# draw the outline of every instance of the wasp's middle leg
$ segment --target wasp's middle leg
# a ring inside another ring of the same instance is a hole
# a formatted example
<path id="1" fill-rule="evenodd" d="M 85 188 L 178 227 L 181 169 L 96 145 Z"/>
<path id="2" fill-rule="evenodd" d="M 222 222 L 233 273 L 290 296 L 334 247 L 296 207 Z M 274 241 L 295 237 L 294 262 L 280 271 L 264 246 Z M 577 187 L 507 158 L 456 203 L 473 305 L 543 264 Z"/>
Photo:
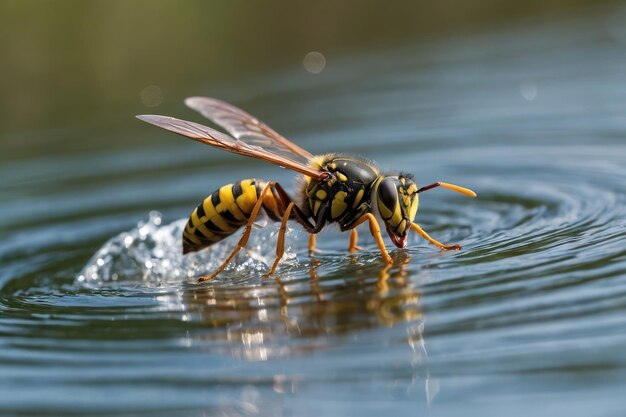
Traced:
<path id="1" fill-rule="evenodd" d="M 288 219 L 293 219 L 303 226 L 310 235 L 309 244 L 309 252 L 315 250 L 315 235 L 322 229 L 326 221 L 325 213 L 326 215 L 327 204 L 324 204 L 320 209 L 314 225 L 303 211 L 289 196 L 280 184 L 276 183 L 272 188 L 272 194 L 276 202 L 276 206 L 282 218 L 281 225 L 279 231 L 276 252 L 276 257 L 271 268 L 264 276 L 267 277 L 274 273 L 280 260 L 284 254 L 284 242 Z"/>
<path id="2" fill-rule="evenodd" d="M 292 209 L 295 205 L 295 202 L 290 202 L 285 210 L 279 231 L 277 240 L 276 255 L 275 261 L 270 269 L 263 277 L 268 277 L 273 274 L 278 264 L 284 253 L 284 244 L 285 234 L 287 226 L 287 221 L 289 220 Z"/>
<path id="3" fill-rule="evenodd" d="M 309 234 L 309 246 L 308 244 L 309 255 L 312 255 L 316 250 L 316 235 L 324 226 L 326 222 L 326 211 L 329 203 L 324 203 L 318 211 L 318 215 L 315 220 L 315 224 L 312 223 L 307 216 L 298 205 L 294 204 L 290 213 L 290 217 L 292 218 L 302 225 Z M 286 192 L 279 183 L 276 185 L 273 191 L 275 191 L 274 196 L 286 210 L 286 207 L 293 202 Z"/>
<path id="4" fill-rule="evenodd" d="M 349 245 L 348 251 L 351 253 L 354 253 L 361 249 L 363 249 L 357 245 L 358 239 L 358 234 L 356 226 L 351 230 L 350 236 Z"/>
<path id="5" fill-rule="evenodd" d="M 315 252 L 319 251 L 316 248 L 316 234 L 310 234 L 309 237 L 309 247 L 308 245 L 309 256 L 312 256 Z"/>

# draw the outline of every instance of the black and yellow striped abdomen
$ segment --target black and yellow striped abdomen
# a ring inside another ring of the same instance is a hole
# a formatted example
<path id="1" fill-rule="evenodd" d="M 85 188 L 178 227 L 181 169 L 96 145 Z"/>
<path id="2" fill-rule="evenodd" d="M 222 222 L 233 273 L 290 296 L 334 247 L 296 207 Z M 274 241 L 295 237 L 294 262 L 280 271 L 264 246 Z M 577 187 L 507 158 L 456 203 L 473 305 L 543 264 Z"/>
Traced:
<path id="1" fill-rule="evenodd" d="M 262 190 L 267 184 L 263 181 L 252 179 L 246 179 L 236 183 L 224 185 L 203 200 L 201 204 L 192 212 L 184 230 L 182 238 L 183 244 L 183 254 L 203 249 L 229 236 L 246 224 Z M 271 204 L 273 198 L 269 192 L 263 205 L 266 211 L 274 211 L 276 206 Z"/>

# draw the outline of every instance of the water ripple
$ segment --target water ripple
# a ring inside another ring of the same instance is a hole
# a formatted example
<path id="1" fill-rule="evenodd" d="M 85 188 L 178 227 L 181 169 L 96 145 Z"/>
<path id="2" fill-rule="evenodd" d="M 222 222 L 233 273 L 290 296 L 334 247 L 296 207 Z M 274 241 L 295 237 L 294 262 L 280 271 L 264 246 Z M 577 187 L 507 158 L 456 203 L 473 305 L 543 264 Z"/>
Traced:
<path id="1" fill-rule="evenodd" d="M 110 410 L 101 390 L 138 409 L 209 409 L 254 414 L 253 409 L 276 410 L 282 394 L 307 393 L 304 397 L 361 403 L 363 392 L 431 404 L 436 396 L 466 404 L 476 398 L 505 398 L 513 392 L 565 392 L 568 404 L 596 377 L 624 388 L 626 318 L 626 148 L 620 142 L 626 129 L 622 114 L 622 73 L 594 61 L 588 72 L 602 66 L 607 88 L 597 93 L 613 107 L 581 113 L 589 104 L 582 99 L 589 75 L 577 69 L 574 52 L 558 42 L 559 48 L 536 51 L 543 62 L 559 62 L 555 68 L 535 68 L 538 94 L 532 103 L 520 95 L 520 59 L 537 59 L 513 50 L 489 43 L 495 56 L 467 57 L 463 41 L 456 56 L 441 52 L 422 62 L 405 50 L 363 66 L 366 75 L 343 87 L 349 76 L 322 78 L 323 90 L 283 91 L 275 103 L 299 108 L 283 120 L 314 146 L 338 145 L 376 156 L 382 167 L 413 169 L 420 184 L 444 179 L 477 190 L 477 200 L 438 190 L 428 191 L 421 199 L 417 220 L 438 241 L 463 244 L 463 251 L 442 252 L 413 235 L 406 250 L 391 250 L 394 266 L 384 265 L 366 227 L 360 229 L 361 252 L 347 254 L 347 236 L 329 227 L 317 239 L 322 252 L 309 258 L 305 232 L 294 225 L 287 235 L 287 256 L 272 279 L 261 278 L 274 256 L 277 224 L 260 222 L 253 231 L 249 245 L 215 281 L 197 285 L 195 277 L 212 271 L 234 246 L 236 236 L 185 258 L 181 253 L 182 214 L 222 183 L 252 174 L 290 184 L 287 173 L 261 165 L 236 165 L 216 155 L 166 149 L 105 155 L 32 162 L 25 167 L 45 166 L 43 174 L 26 173 L 11 184 L 0 186 L 0 195 L 16 198 L 0 205 L 0 218 L 10 223 L 0 243 L 0 365 L 4 379 L 0 391 L 24 394 L 31 387 L 62 387 L 37 398 L 37 405 L 65 407 L 71 400 L 59 393 L 62 388 L 84 396 L 88 405 Z M 611 43 L 597 50 L 592 43 L 581 46 L 611 63 L 620 55 Z M 227 404 L 248 404 L 250 411 L 219 405 L 220 394 Z M 61 176 L 49 175 L 59 163 L 68 168 Z M 162 392 L 176 392 L 173 400 L 156 401 Z M 20 173 L 18 165 L 2 168 L 4 173 Z M 86 182 L 75 175 L 82 170 L 89 171 Z M 485 68 L 482 59 L 491 59 L 495 68 Z M 29 183 L 34 188 L 30 196 L 22 190 Z M 207 165 L 220 167 L 207 176 Z M 391 68 L 399 77 L 388 82 Z"/>

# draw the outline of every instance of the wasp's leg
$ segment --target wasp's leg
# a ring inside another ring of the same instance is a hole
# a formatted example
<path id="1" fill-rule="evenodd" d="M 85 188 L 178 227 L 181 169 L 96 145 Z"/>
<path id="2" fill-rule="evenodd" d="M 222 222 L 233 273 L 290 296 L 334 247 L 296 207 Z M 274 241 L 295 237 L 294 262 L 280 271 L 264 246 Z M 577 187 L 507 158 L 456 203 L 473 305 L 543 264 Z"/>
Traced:
<path id="1" fill-rule="evenodd" d="M 304 226 L 306 230 L 310 233 L 309 242 L 309 251 L 315 251 L 316 234 L 325 225 L 325 217 L 318 216 L 317 222 L 315 226 L 313 226 L 303 213 L 303 211 L 291 200 L 284 211 L 282 220 L 278 235 L 278 239 L 276 253 L 276 258 L 271 268 L 264 276 L 268 277 L 274 273 L 284 253 L 284 242 L 287 225 L 287 221 L 291 218 L 295 219 Z M 277 191 L 281 192 L 280 185 L 277 184 Z M 321 207 L 320 211 L 326 209 Z M 284 196 L 279 197 L 284 199 Z"/>
<path id="2" fill-rule="evenodd" d="M 323 203 L 323 204 L 318 211 L 318 215 L 315 220 L 315 224 L 313 224 L 299 206 L 294 204 L 292 212 L 290 214 L 291 217 L 304 227 L 307 232 L 310 233 L 309 238 L 309 256 L 318 251 L 316 248 L 316 234 L 325 226 L 326 220 L 326 212 L 328 208 L 328 203 Z M 293 201 L 291 199 L 279 183 L 274 188 L 275 193 L 274 195 L 279 202 L 285 206 L 286 206 Z"/>
<path id="3" fill-rule="evenodd" d="M 324 226 L 326 222 L 326 211 L 328 206 L 326 205 L 320 208 L 318 216 L 316 220 L 315 226 L 313 226 L 302 211 L 297 205 L 294 205 L 294 210 L 291 216 L 297 221 L 310 233 L 309 238 L 309 256 L 311 256 L 316 252 L 320 252 L 316 247 L 316 235 Z"/>
<path id="4" fill-rule="evenodd" d="M 374 215 L 370 213 L 366 213 L 359 218 L 354 224 L 355 228 L 366 221 L 369 221 L 370 232 L 375 239 L 385 262 L 392 265 L 393 261 L 386 249 L 383 239 L 381 235 L 379 224 Z"/>
<path id="5" fill-rule="evenodd" d="M 328 203 L 324 203 L 320 208 L 314 225 L 309 219 L 309 218 L 298 205 L 294 204 L 290 210 L 289 216 L 295 220 L 304 227 L 307 232 L 310 233 L 309 240 L 309 256 L 311 256 L 313 252 L 316 252 L 316 235 L 324 226 L 326 222 L 326 212 L 328 208 Z M 281 185 L 276 183 L 272 190 L 273 195 L 282 213 L 286 212 L 287 208 L 293 201 Z"/>
<path id="6" fill-rule="evenodd" d="M 309 253 L 309 257 L 310 256 L 314 255 L 312 254 L 319 251 L 316 248 L 316 234 L 311 233 L 309 236 L 309 245 L 308 249 Z"/>
<path id="7" fill-rule="evenodd" d="M 411 223 L 411 228 L 419 234 L 425 239 L 432 244 L 441 248 L 445 250 L 459 250 L 462 248 L 459 244 L 449 245 L 445 245 L 437 241 L 428 235 L 419 225 L 415 223 Z"/>
<path id="8" fill-rule="evenodd" d="M 279 231 L 278 235 L 276 251 L 276 258 L 272 266 L 268 272 L 263 277 L 268 277 L 273 274 L 278 264 L 284 253 L 284 242 L 287 225 L 287 221 L 289 220 L 291 212 L 296 203 L 290 202 L 285 211 L 283 217 Z"/>
<path id="9" fill-rule="evenodd" d="M 276 253 L 276 258 L 269 272 L 264 275 L 266 278 L 274 273 L 277 266 L 284 253 L 284 242 L 287 222 L 292 216 L 292 209 L 294 213 L 293 217 L 298 220 L 301 219 L 308 222 L 300 208 L 292 201 L 287 206 L 284 212 L 283 217 L 279 231 Z M 305 226 L 310 233 L 309 242 L 309 251 L 315 251 L 316 232 L 324 226 L 324 220 L 319 220 L 314 228 L 309 222 L 310 228 Z"/>
<path id="10" fill-rule="evenodd" d="M 356 252 L 362 248 L 357 245 L 358 239 L 358 234 L 357 229 L 355 226 L 351 231 L 349 245 L 348 251 L 351 253 L 355 253 Z"/>
<path id="11" fill-rule="evenodd" d="M 274 182 L 269 182 L 262 190 L 255 204 L 245 227 L 245 230 L 236 247 L 216 271 L 209 275 L 200 277 L 197 281 L 202 282 L 210 280 L 214 278 L 225 269 L 228 264 L 239 251 L 242 248 L 247 244 L 252 228 L 253 224 L 259 213 L 263 202 L 263 198 L 276 183 Z"/>

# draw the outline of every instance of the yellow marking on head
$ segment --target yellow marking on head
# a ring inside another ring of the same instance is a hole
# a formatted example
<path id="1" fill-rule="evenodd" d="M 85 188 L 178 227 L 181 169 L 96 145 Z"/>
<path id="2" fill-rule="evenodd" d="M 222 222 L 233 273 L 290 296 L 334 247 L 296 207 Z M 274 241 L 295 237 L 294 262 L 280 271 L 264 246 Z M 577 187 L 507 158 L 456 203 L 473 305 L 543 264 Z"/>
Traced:
<path id="1" fill-rule="evenodd" d="M 347 176 L 340 172 L 337 172 L 336 174 L 339 181 L 342 182 L 346 182 L 348 180 Z"/>
<path id="2" fill-rule="evenodd" d="M 390 209 L 385 206 L 379 198 L 377 199 L 378 203 L 378 207 L 381 217 L 386 220 L 387 219 L 391 218 L 393 214 Z"/>
<path id="3" fill-rule="evenodd" d="M 332 170 L 336 170 L 337 168 L 336 163 L 330 163 L 328 166 L 329 169 Z"/>
<path id="4" fill-rule="evenodd" d="M 383 220 L 387 220 L 391 218 L 393 214 L 389 208 L 385 206 L 380 197 L 378 193 L 378 188 L 380 184 L 384 178 L 383 176 L 379 176 L 374 182 L 372 186 L 373 193 L 376 197 L 378 210 Z"/>
<path id="5" fill-rule="evenodd" d="M 358 191 L 352 206 L 352 208 L 356 208 L 358 206 L 362 199 L 364 194 L 364 189 L 362 188 Z"/>
<path id="6" fill-rule="evenodd" d="M 344 213 L 348 206 L 345 201 L 346 195 L 347 197 L 347 192 L 343 191 L 339 191 L 334 195 L 331 205 L 331 218 L 335 219 L 339 217 L 340 215 Z"/>
<path id="7" fill-rule="evenodd" d="M 402 198 L 403 204 L 405 208 L 409 208 L 411 204 L 411 200 L 409 196 L 408 195 L 403 193 Z"/>
<path id="8" fill-rule="evenodd" d="M 409 210 L 409 218 L 412 222 L 413 221 L 416 215 L 418 209 L 419 203 L 419 196 L 416 194 Z"/>
<path id="9" fill-rule="evenodd" d="M 397 227 L 403 219 L 401 208 L 399 202 L 396 202 L 396 206 L 392 217 L 390 221 L 392 225 L 392 226 Z"/>
<path id="10" fill-rule="evenodd" d="M 407 188 L 407 192 L 409 195 L 412 194 L 416 193 L 418 189 L 416 184 L 414 183 L 413 183 Z"/>
<path id="11" fill-rule="evenodd" d="M 403 219 L 397 227 L 397 232 L 402 235 L 404 232 L 406 228 L 407 224 L 406 219 Z"/>
<path id="12" fill-rule="evenodd" d="M 321 189 L 319 189 L 316 193 L 315 195 L 317 199 L 321 200 L 325 200 L 327 198 L 327 194 L 325 190 Z"/>

